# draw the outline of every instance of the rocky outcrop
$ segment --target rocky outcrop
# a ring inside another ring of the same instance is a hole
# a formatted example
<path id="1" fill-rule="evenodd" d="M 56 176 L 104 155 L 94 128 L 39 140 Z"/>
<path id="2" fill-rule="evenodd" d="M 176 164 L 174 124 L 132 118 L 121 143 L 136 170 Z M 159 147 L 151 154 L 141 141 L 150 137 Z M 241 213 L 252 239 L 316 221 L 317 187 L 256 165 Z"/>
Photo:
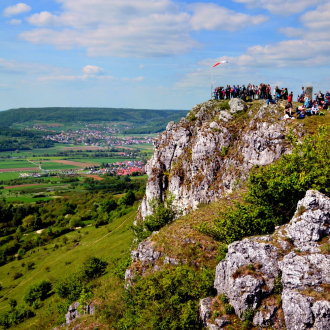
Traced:
<path id="1" fill-rule="evenodd" d="M 153 140 L 154 153 L 146 167 L 148 178 L 145 196 L 140 206 L 138 219 L 143 219 L 152 212 L 149 202 L 154 198 L 164 200 L 167 190 L 175 196 L 177 206 L 186 213 L 197 208 L 198 204 L 211 202 L 229 193 L 246 178 L 251 167 L 255 165 L 266 165 L 277 159 L 288 150 L 284 142 L 286 131 L 284 123 L 277 121 L 279 109 L 275 106 L 267 106 L 261 103 L 255 105 L 247 112 L 248 107 L 241 99 L 231 99 L 227 110 L 224 103 L 214 100 L 195 106 L 188 115 L 176 124 L 172 122 L 167 125 L 166 131 Z"/>
<path id="2" fill-rule="evenodd" d="M 66 323 L 65 323 L 60 326 L 53 329 L 54 330 L 59 330 L 65 328 L 66 328 L 76 319 L 81 317 L 81 315 L 79 309 L 80 304 L 79 302 L 75 302 L 69 306 L 67 314 L 65 315 Z M 95 306 L 94 302 L 93 302 L 88 305 L 87 305 L 82 308 L 83 314 L 93 315 L 95 312 Z M 78 326 L 73 328 L 71 329 L 82 329 L 80 328 L 82 327 Z"/>
<path id="3" fill-rule="evenodd" d="M 277 228 L 273 235 L 249 238 L 239 242 L 235 242 L 229 246 L 226 259 L 220 262 L 216 268 L 215 287 L 219 295 L 224 294 L 240 318 L 245 319 L 247 311 L 254 313 L 253 321 L 254 325 L 262 327 L 270 326 L 274 329 L 303 330 L 308 329 L 329 329 L 330 319 L 330 255 L 322 253 L 322 244 L 329 244 L 330 212 L 330 199 L 318 191 L 308 190 L 304 198 L 299 202 L 293 219 L 286 225 Z M 211 298 L 201 300 L 200 316 L 205 325 L 212 329 L 222 329 L 210 317 L 213 313 Z"/>
<path id="4" fill-rule="evenodd" d="M 138 245 L 137 249 L 131 252 L 132 263 L 131 268 L 128 268 L 125 273 L 125 277 L 126 287 L 133 285 L 133 278 L 138 274 L 143 276 L 148 271 L 157 271 L 161 270 L 161 265 L 170 264 L 174 266 L 182 264 L 186 262 L 185 260 L 181 260 L 173 258 L 174 257 L 165 256 L 160 252 L 155 249 L 155 245 L 150 236 L 147 240 L 143 241 Z M 158 260 L 162 257 L 161 261 Z"/>

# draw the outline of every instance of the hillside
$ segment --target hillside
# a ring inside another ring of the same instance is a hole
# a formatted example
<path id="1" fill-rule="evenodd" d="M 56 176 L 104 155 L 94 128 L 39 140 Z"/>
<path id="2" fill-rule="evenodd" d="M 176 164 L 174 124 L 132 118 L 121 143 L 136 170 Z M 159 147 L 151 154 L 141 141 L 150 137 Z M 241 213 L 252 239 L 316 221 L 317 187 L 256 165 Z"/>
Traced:
<path id="1" fill-rule="evenodd" d="M 301 121 L 284 122 L 278 120 L 284 111 L 281 106 L 266 106 L 264 101 L 255 101 L 247 105 L 234 99 L 234 103 L 210 101 L 197 106 L 179 123 L 169 123 L 166 130 L 154 140 L 154 154 L 148 165 L 148 180 L 145 195 L 137 213 L 137 201 L 121 218 L 121 205 L 115 212 L 114 220 L 106 226 L 102 225 L 107 216 L 104 212 L 102 199 L 109 199 L 108 195 L 91 191 L 82 201 L 80 196 L 61 207 L 65 201 L 54 202 L 58 207 L 49 210 L 51 203 L 39 208 L 42 220 L 65 225 L 68 220 L 95 214 L 98 223 L 88 219 L 90 226 L 55 237 L 47 241 L 47 228 L 43 236 L 45 243 L 32 255 L 25 254 L 21 260 L 11 255 L 11 261 L 2 267 L 3 296 L 0 300 L 0 310 L 7 313 L 17 313 L 23 306 L 23 296 L 31 285 L 47 279 L 54 286 L 45 299 L 28 308 L 37 315 L 24 320 L 24 314 L 15 329 L 94 329 L 225 329 L 229 330 L 250 329 L 295 329 L 302 324 L 301 329 L 327 329 L 330 319 L 328 261 L 329 248 L 330 144 L 330 114 L 308 117 Z M 86 273 L 83 260 L 85 253 L 105 259 L 109 264 L 99 277 L 88 280 L 80 275 Z M 75 296 L 65 297 L 59 289 L 71 286 Z M 75 302 L 85 305 L 92 316 L 72 304 L 68 314 L 68 306 Z M 73 215 L 64 215 L 72 203 L 78 203 Z M 30 259 L 35 264 L 31 274 L 25 267 Z M 10 306 L 11 298 L 18 300 L 19 308 Z M 77 285 L 74 274 L 85 283 L 85 287 Z M 12 278 L 18 271 L 24 275 L 16 280 Z M 129 228 L 135 218 L 133 233 Z M 319 261 L 317 271 L 311 267 Z M 127 258 L 129 246 L 132 258 Z M 30 234 L 33 239 L 38 235 L 34 232 Z M 64 244 L 64 235 L 70 240 Z M 309 311 L 306 318 L 303 310 Z M 142 198 L 140 186 L 138 196 Z M 47 260 L 42 259 L 47 252 Z"/>
<path id="2" fill-rule="evenodd" d="M 81 122 L 85 123 L 102 122 L 125 122 L 137 124 L 139 131 L 127 131 L 130 133 L 145 133 L 158 132 L 164 130 L 168 121 L 177 121 L 186 115 L 187 111 L 181 110 L 159 110 L 137 109 L 100 108 L 63 108 L 26 108 L 12 109 L 0 112 L 0 122 L 1 127 L 9 127 L 15 124 L 19 124 L 36 121 L 50 123 L 64 123 Z"/>

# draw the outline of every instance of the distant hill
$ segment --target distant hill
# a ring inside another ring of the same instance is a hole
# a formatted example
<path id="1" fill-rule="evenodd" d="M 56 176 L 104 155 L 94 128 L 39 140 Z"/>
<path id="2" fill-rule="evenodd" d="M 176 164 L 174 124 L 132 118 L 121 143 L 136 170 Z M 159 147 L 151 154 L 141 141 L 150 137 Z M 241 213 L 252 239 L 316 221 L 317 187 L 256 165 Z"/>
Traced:
<path id="1" fill-rule="evenodd" d="M 74 108 L 51 107 L 47 108 L 26 108 L 12 109 L 0 112 L 0 127 L 9 127 L 15 124 L 34 121 L 36 120 L 41 121 L 62 123 L 77 122 L 82 122 L 123 121 L 136 124 L 139 124 L 139 133 L 145 133 L 158 132 L 164 130 L 168 121 L 178 121 L 189 112 L 186 110 L 158 110 L 138 109 L 116 108 Z"/>

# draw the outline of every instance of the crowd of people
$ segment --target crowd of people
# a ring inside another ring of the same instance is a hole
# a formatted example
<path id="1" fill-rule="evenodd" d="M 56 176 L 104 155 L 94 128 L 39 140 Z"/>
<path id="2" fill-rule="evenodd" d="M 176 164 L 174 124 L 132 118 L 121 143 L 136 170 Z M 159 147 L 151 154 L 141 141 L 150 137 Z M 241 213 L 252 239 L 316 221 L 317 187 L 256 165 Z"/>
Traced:
<path id="1" fill-rule="evenodd" d="M 297 118 L 298 119 L 302 119 L 307 116 L 318 115 L 324 115 L 324 112 L 321 110 L 328 110 L 330 98 L 330 94 L 328 91 L 324 94 L 320 91 L 314 94 L 316 99 L 313 102 L 312 95 L 307 94 L 304 87 L 302 87 L 301 94 L 297 96 L 297 101 L 303 104 L 296 108 L 293 114 L 293 109 L 292 102 L 288 102 L 285 108 L 284 113 L 284 117 L 281 119 L 288 120 Z"/>
<path id="2" fill-rule="evenodd" d="M 240 98 L 246 101 L 251 101 L 254 99 L 264 99 L 268 100 L 271 97 L 272 100 L 272 91 L 270 85 L 261 83 L 262 84 L 256 85 L 248 84 L 247 86 L 243 85 L 242 86 L 236 85 L 231 86 L 226 84 L 226 87 L 216 87 L 213 93 L 214 98 L 218 100 L 227 100 L 233 98 Z M 287 88 L 280 89 L 277 85 L 273 91 L 274 99 L 277 100 L 281 99 L 288 100 L 289 97 Z"/>
<path id="3" fill-rule="evenodd" d="M 277 86 L 272 90 L 270 85 L 262 83 L 258 85 L 254 85 L 248 84 L 247 86 L 243 85 L 241 86 L 237 85 L 222 87 L 216 87 L 213 93 L 213 97 L 218 100 L 228 100 L 234 98 L 239 98 L 247 102 L 257 99 L 267 100 L 267 105 L 271 104 L 277 104 L 279 100 L 286 101 L 284 112 L 284 117 L 280 118 L 284 120 L 293 119 L 301 119 L 306 117 L 304 116 L 319 115 L 324 115 L 323 110 L 328 110 L 330 99 L 330 94 L 328 90 L 325 94 L 320 91 L 314 94 L 315 98 L 314 102 L 312 95 L 307 95 L 304 87 L 302 87 L 301 93 L 297 97 L 297 102 L 303 103 L 293 111 L 293 92 L 289 93 L 287 88 L 280 88 Z"/>

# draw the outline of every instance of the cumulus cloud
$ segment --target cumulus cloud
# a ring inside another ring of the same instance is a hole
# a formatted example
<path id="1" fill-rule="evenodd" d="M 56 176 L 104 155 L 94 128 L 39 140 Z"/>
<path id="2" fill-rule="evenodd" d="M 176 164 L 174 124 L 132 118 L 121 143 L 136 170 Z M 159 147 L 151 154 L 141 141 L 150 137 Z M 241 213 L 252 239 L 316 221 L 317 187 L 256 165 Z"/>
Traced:
<path id="1" fill-rule="evenodd" d="M 6 8 L 5 8 L 3 12 L 4 16 L 9 17 L 23 13 L 29 12 L 31 9 L 31 7 L 23 3 L 19 3 L 13 6 L 10 6 Z"/>
<path id="2" fill-rule="evenodd" d="M 235 31 L 244 27 L 263 23 L 267 18 L 261 15 L 255 16 L 239 14 L 216 5 L 201 3 L 187 6 L 185 11 L 172 0 L 128 0 L 124 1 L 116 0 L 80 0 L 78 5 L 76 0 L 58 0 L 62 5 L 62 12 L 56 15 L 50 12 L 43 12 L 32 15 L 27 18 L 28 23 L 38 28 L 21 33 L 20 37 L 29 42 L 37 44 L 50 44 L 62 49 L 85 48 L 89 56 L 151 57 L 183 54 L 201 46 L 190 34 L 194 30 L 224 30 Z M 209 20 L 212 16 L 218 16 L 218 20 Z M 214 10 L 218 12 L 214 15 Z"/>
<path id="3" fill-rule="evenodd" d="M 83 73 L 87 75 L 96 75 L 100 74 L 104 72 L 104 69 L 97 66 L 90 65 L 86 65 L 88 66 L 85 66 L 82 70 Z"/>
<path id="4" fill-rule="evenodd" d="M 34 14 L 26 19 L 30 24 L 40 27 L 45 27 L 45 26 L 49 27 L 53 27 L 62 25 L 60 18 L 61 17 L 59 17 L 48 12 L 44 11 L 44 12 Z"/>
<path id="5" fill-rule="evenodd" d="M 274 1 L 264 0 L 232 0 L 235 2 L 245 4 L 248 8 L 259 7 L 266 9 L 272 13 L 282 15 L 291 15 L 291 14 L 303 12 L 306 8 L 314 6 L 320 4 L 324 2 L 324 0 L 278 0 Z"/>
<path id="6" fill-rule="evenodd" d="M 258 25 L 264 23 L 269 19 L 263 15 L 252 16 L 235 12 L 224 7 L 221 7 L 214 4 L 207 4 L 199 3 L 190 6 L 194 10 L 194 14 L 191 19 L 191 23 L 194 30 L 199 30 L 203 29 L 208 30 L 223 30 L 234 31 L 242 29 L 250 25 Z"/>
<path id="7" fill-rule="evenodd" d="M 301 19 L 302 23 L 307 27 L 311 29 L 320 31 L 321 30 L 328 30 L 330 26 L 330 4 L 328 1 L 326 4 L 318 6 L 315 11 L 310 11 L 304 14 Z"/>

